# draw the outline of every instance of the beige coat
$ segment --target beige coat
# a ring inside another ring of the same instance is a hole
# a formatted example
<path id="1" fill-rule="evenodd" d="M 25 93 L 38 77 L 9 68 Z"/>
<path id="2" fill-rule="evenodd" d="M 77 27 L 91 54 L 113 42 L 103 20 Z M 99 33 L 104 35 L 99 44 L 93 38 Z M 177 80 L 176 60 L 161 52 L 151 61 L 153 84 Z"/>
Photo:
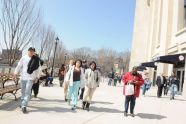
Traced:
<path id="1" fill-rule="evenodd" d="M 94 88 L 98 87 L 100 80 L 100 74 L 97 70 L 93 71 L 91 69 L 87 69 L 85 72 L 85 85 L 89 88 Z"/>

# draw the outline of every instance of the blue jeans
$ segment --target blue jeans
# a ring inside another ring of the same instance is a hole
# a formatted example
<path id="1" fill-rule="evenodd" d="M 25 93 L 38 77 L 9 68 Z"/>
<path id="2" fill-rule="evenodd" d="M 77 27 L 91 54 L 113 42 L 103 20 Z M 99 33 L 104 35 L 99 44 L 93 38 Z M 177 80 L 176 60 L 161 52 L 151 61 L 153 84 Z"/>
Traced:
<path id="1" fill-rule="evenodd" d="M 145 95 L 147 88 L 146 89 L 147 85 L 148 84 L 144 84 L 142 88 L 143 90 L 143 95 Z"/>
<path id="2" fill-rule="evenodd" d="M 78 97 L 78 93 L 80 86 L 80 81 L 76 81 L 72 83 L 74 84 L 71 86 L 69 86 L 68 96 L 68 100 L 70 97 L 71 101 L 70 104 L 73 108 L 76 104 L 77 106 Z"/>
<path id="3" fill-rule="evenodd" d="M 176 84 L 172 84 L 170 88 L 171 94 L 171 98 L 174 98 L 175 94 L 176 94 L 178 89 Z"/>
<path id="4" fill-rule="evenodd" d="M 27 107 L 28 103 L 29 99 L 30 100 L 32 85 L 33 87 L 33 81 L 31 80 L 21 80 L 21 95 L 22 93 L 21 98 L 21 107 Z"/>

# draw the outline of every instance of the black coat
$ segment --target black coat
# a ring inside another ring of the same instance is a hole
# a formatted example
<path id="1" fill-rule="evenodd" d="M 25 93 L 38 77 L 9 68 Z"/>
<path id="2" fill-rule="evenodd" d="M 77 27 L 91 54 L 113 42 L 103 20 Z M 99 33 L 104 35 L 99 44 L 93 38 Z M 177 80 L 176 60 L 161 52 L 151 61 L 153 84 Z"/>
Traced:
<path id="1" fill-rule="evenodd" d="M 156 82 L 156 83 L 158 87 L 163 86 L 167 83 L 167 81 L 165 77 L 163 75 L 163 81 L 161 81 L 161 77 L 159 76 L 158 75 Z"/>
<path id="2" fill-rule="evenodd" d="M 27 72 L 28 74 L 32 74 L 33 72 L 34 71 L 38 69 L 40 65 L 40 58 L 38 56 L 34 55 L 34 57 L 33 55 L 30 61 L 29 60 Z"/>

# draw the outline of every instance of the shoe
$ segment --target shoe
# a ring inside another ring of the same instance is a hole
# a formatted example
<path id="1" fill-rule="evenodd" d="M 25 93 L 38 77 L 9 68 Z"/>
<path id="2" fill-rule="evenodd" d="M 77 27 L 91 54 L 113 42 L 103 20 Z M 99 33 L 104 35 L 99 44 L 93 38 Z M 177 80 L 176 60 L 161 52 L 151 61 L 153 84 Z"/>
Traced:
<path id="1" fill-rule="evenodd" d="M 86 104 L 87 103 L 83 101 L 82 105 L 83 111 L 85 108 Z"/>
<path id="2" fill-rule="evenodd" d="M 37 98 L 37 95 L 35 93 L 34 98 Z"/>
<path id="3" fill-rule="evenodd" d="M 136 117 L 135 116 L 132 112 L 131 115 L 132 117 Z"/>
<path id="4" fill-rule="evenodd" d="M 27 112 L 27 111 L 26 107 L 24 107 L 23 106 L 22 111 L 25 115 Z"/>
<path id="5" fill-rule="evenodd" d="M 74 111 L 75 110 L 75 106 L 72 106 L 71 110 Z"/>
<path id="6" fill-rule="evenodd" d="M 90 103 L 87 102 L 86 105 L 86 110 L 89 111 L 90 111 Z"/>
<path id="7" fill-rule="evenodd" d="M 128 116 L 126 111 L 125 113 L 124 111 L 124 116 L 127 117 Z"/>

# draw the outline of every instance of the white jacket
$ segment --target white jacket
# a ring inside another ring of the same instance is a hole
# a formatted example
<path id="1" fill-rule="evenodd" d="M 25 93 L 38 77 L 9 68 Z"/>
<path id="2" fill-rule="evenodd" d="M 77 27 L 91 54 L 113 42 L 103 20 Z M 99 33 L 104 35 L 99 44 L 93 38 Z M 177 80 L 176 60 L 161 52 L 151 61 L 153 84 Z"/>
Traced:
<path id="1" fill-rule="evenodd" d="M 75 67 L 76 66 L 72 66 L 72 68 L 71 66 L 66 74 L 65 78 L 65 82 L 69 82 L 69 86 L 73 86 L 73 81 L 74 83 L 73 79 L 73 75 Z M 80 77 L 80 82 L 82 82 L 82 81 L 83 76 L 81 72 Z M 82 73 L 82 70 L 81 71 Z"/>
<path id="2" fill-rule="evenodd" d="M 14 74 L 16 75 L 20 73 L 21 74 L 20 79 L 23 80 L 36 80 L 34 79 L 39 78 L 39 68 L 36 70 L 32 72 L 34 73 L 30 74 L 27 73 L 28 65 L 28 64 L 30 60 L 32 58 L 27 55 L 26 55 L 22 57 L 18 63 L 18 64 L 15 70 Z"/>
<path id="3" fill-rule="evenodd" d="M 89 70 L 88 68 L 85 72 L 85 85 L 90 88 L 94 88 L 98 87 L 100 80 L 100 74 L 97 70 L 93 71 L 89 68 Z"/>

